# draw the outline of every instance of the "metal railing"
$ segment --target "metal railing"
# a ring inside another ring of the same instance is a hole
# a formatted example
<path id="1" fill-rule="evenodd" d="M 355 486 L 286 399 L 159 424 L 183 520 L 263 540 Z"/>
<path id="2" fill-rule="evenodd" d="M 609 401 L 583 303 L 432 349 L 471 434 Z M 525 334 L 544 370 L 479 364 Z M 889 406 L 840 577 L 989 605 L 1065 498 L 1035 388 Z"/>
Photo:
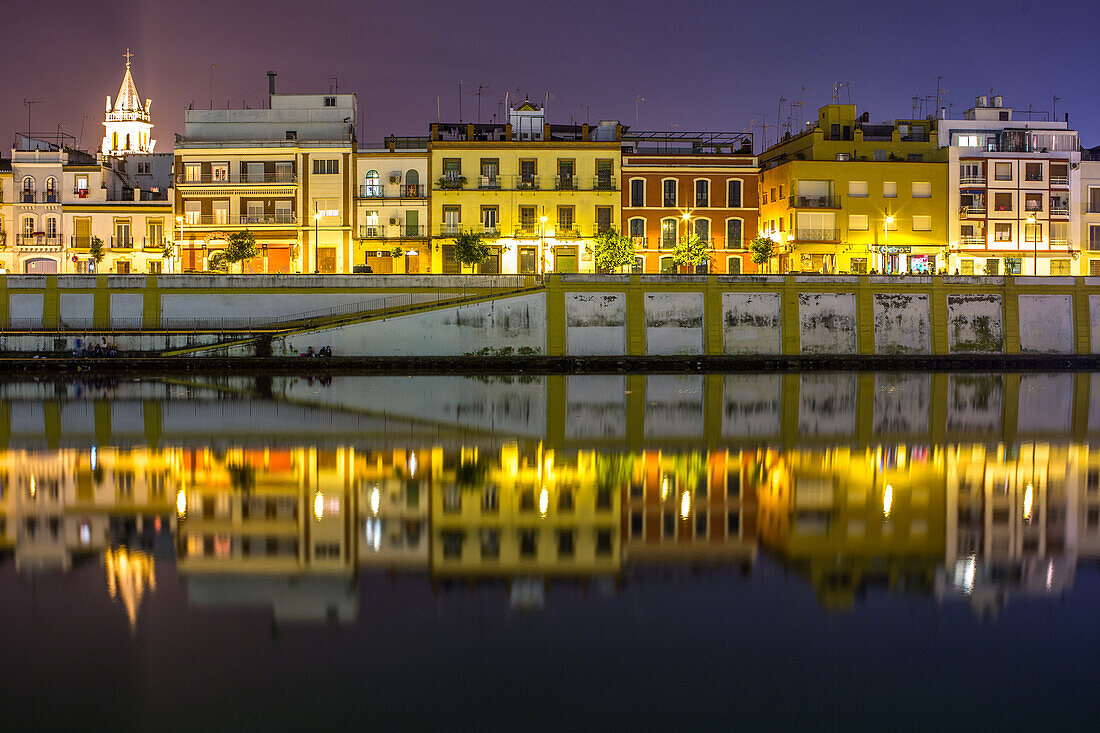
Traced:
<path id="1" fill-rule="evenodd" d="M 789 206 L 793 208 L 841 208 L 841 200 L 839 196 L 831 195 L 791 195 L 789 198 Z"/>
<path id="2" fill-rule="evenodd" d="M 1069 203 L 1067 202 L 1051 201 L 1049 213 L 1053 216 L 1069 216 Z"/>
<path id="3" fill-rule="evenodd" d="M 408 224 L 386 225 L 380 224 L 376 225 L 360 225 L 360 239 L 390 239 L 413 238 L 423 238 L 427 236 L 425 225 L 414 225 Z"/>
<path id="4" fill-rule="evenodd" d="M 292 224 L 296 222 L 296 214 L 292 211 L 276 212 L 272 214 L 241 214 L 238 222 L 242 225 L 263 225 Z"/>
<path id="5" fill-rule="evenodd" d="M 984 174 L 972 175 L 964 174 L 960 176 L 960 185 L 984 185 L 986 181 Z"/>
<path id="6" fill-rule="evenodd" d="M 110 248 L 132 249 L 134 241 L 132 237 L 117 237 L 111 236 L 109 244 Z"/>
<path id="7" fill-rule="evenodd" d="M 61 235 L 31 234 L 30 235 L 17 233 L 15 236 L 15 246 L 40 247 L 61 247 L 63 240 Z"/>
<path id="8" fill-rule="evenodd" d="M 186 173 L 178 174 L 176 178 L 177 183 L 187 185 L 220 184 L 292 184 L 297 182 L 297 175 L 292 172 L 277 171 L 273 173 L 250 174 L 246 173 L 230 173 L 225 175 L 201 174 L 197 177 Z"/>
<path id="9" fill-rule="evenodd" d="M 799 228 L 791 231 L 794 236 L 794 241 L 809 242 L 835 242 L 839 241 L 840 230 L 835 228 L 831 229 L 807 229 Z"/>
<path id="10" fill-rule="evenodd" d="M 288 211 L 271 214 L 243 214 L 235 217 L 226 215 L 187 215 L 183 227 L 228 226 L 268 225 L 287 224 L 295 224 L 297 220 L 296 213 L 292 211 Z"/>
<path id="11" fill-rule="evenodd" d="M 1050 237 L 1049 242 L 1050 246 L 1055 247 L 1068 247 L 1070 243 L 1069 237 Z"/>
<path id="12" fill-rule="evenodd" d="M 984 236 L 961 236 L 959 241 L 962 246 L 976 247 L 981 246 L 985 247 L 986 240 Z"/>
<path id="13" fill-rule="evenodd" d="M 980 215 L 984 215 L 986 212 L 986 205 L 983 203 L 974 203 L 976 204 L 965 205 L 961 206 L 959 211 L 961 217 L 965 218 L 966 216 L 971 214 Z"/>
<path id="14" fill-rule="evenodd" d="M 1061 186 L 1065 186 L 1069 185 L 1069 176 L 1051 175 L 1048 182 L 1052 185 Z"/>
<path id="15" fill-rule="evenodd" d="M 499 175 L 482 175 L 478 177 L 478 190 L 500 190 L 502 187 L 502 181 Z"/>
<path id="16" fill-rule="evenodd" d="M 364 199 L 425 198 L 426 197 L 425 186 L 420 184 L 401 184 L 397 186 L 397 193 L 388 192 L 382 184 L 367 184 L 359 187 L 357 193 L 357 198 Z"/>

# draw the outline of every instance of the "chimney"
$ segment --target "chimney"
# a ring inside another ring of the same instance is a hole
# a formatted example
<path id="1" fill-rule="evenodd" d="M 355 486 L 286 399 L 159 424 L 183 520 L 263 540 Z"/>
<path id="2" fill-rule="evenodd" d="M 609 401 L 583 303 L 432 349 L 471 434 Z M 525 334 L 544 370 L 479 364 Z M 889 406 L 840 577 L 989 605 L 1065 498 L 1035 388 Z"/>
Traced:
<path id="1" fill-rule="evenodd" d="M 275 95 L 275 79 L 277 72 L 272 70 L 267 72 L 269 92 L 269 96 Z"/>
<path id="2" fill-rule="evenodd" d="M 582 139 L 588 141 L 590 132 L 590 127 L 588 123 L 582 123 Z"/>

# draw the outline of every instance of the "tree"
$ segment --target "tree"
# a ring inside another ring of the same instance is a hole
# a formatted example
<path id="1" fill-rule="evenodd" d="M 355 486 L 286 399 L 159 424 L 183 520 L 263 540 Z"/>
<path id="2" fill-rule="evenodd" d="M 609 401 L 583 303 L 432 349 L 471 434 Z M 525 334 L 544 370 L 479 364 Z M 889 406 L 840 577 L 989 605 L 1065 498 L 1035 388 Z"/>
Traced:
<path id="1" fill-rule="evenodd" d="M 237 263 L 241 263 L 241 272 L 243 273 L 243 263 L 257 256 L 257 250 L 255 237 L 248 229 L 229 235 L 224 253 L 224 258 L 227 266 Z"/>
<path id="2" fill-rule="evenodd" d="M 490 255 L 489 245 L 485 244 L 480 235 L 472 231 L 465 231 L 458 234 L 455 238 L 455 260 L 459 263 L 465 265 L 478 265 L 486 261 Z"/>
<path id="3" fill-rule="evenodd" d="M 92 259 L 95 263 L 98 270 L 98 265 L 102 262 L 105 257 L 105 250 L 103 240 L 97 236 L 92 236 L 89 249 L 89 253 Z"/>
<path id="4" fill-rule="evenodd" d="M 677 264 L 694 268 L 703 265 L 709 265 L 712 249 L 710 242 L 701 238 L 697 234 L 691 233 L 678 241 L 673 253 L 673 259 Z"/>
<path id="5" fill-rule="evenodd" d="M 763 267 L 769 264 L 771 259 L 775 254 L 775 244 L 774 240 L 768 237 L 756 237 L 750 243 L 749 249 L 752 251 L 752 261 L 759 266 Z"/>
<path id="6" fill-rule="evenodd" d="M 614 271 L 625 267 L 634 265 L 636 253 L 633 240 L 612 228 L 598 234 L 593 244 L 589 246 L 589 252 L 593 254 L 595 266 L 598 271 Z"/>
<path id="7" fill-rule="evenodd" d="M 176 245 L 170 242 L 166 242 L 162 249 L 161 256 L 161 260 L 170 260 L 174 258 L 176 254 Z"/>
<path id="8" fill-rule="evenodd" d="M 390 253 L 392 258 L 401 258 L 404 254 L 404 249 L 399 245 L 393 248 Z"/>

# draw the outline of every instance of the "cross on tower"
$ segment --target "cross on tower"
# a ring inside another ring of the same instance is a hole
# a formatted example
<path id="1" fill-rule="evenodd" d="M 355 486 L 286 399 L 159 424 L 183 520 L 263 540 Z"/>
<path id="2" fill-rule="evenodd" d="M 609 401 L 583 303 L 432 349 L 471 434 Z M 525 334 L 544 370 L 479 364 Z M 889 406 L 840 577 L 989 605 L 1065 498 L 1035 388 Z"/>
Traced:
<path id="1" fill-rule="evenodd" d="M 132 55 L 127 47 L 126 53 L 124 55 L 126 62 L 127 67 L 129 67 L 131 63 L 131 59 L 133 54 Z"/>

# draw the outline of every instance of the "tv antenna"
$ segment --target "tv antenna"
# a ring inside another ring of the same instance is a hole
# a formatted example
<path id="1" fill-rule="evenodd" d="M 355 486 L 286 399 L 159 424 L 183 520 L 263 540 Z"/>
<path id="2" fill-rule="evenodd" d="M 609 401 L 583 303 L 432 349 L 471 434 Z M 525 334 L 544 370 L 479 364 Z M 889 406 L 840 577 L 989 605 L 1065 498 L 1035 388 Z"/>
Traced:
<path id="1" fill-rule="evenodd" d="M 29 138 L 31 131 L 31 105 L 36 104 L 41 102 L 41 100 L 32 100 L 24 98 L 23 102 L 27 109 L 27 117 L 28 121 L 27 126 L 27 134 Z"/>
<path id="2" fill-rule="evenodd" d="M 634 101 L 635 101 L 635 126 L 638 127 L 640 126 L 639 117 L 639 107 L 640 103 L 645 101 L 645 98 L 642 96 L 637 96 Z"/>

